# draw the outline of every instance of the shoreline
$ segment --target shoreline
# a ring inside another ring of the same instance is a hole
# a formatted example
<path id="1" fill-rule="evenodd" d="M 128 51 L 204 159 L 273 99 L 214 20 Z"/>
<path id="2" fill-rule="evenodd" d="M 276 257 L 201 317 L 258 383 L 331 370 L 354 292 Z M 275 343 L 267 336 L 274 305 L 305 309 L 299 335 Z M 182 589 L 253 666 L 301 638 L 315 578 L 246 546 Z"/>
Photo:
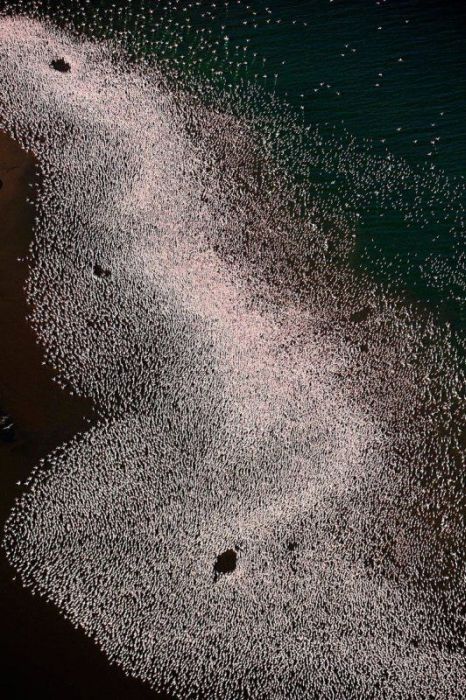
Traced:
<path id="1" fill-rule="evenodd" d="M 26 258 L 32 238 L 35 211 L 32 201 L 39 182 L 34 157 L 23 150 L 9 135 L 0 131 L 0 413 L 7 417 L 6 423 L 14 427 L 0 434 L 0 513 L 2 528 L 22 487 L 16 482 L 23 482 L 41 459 L 76 433 L 89 428 L 93 417 L 93 408 L 89 400 L 66 394 L 53 380 L 54 370 L 44 363 L 43 351 L 26 319 L 29 308 L 25 298 L 24 285 L 28 272 Z M 4 698 L 25 698 L 43 696 L 49 700 L 105 698 L 145 699 L 169 696 L 156 694 L 138 680 L 125 676 L 121 669 L 111 665 L 93 641 L 61 616 L 56 608 L 22 587 L 0 548 L 0 617 L 2 621 L 3 667 L 0 689 Z"/>

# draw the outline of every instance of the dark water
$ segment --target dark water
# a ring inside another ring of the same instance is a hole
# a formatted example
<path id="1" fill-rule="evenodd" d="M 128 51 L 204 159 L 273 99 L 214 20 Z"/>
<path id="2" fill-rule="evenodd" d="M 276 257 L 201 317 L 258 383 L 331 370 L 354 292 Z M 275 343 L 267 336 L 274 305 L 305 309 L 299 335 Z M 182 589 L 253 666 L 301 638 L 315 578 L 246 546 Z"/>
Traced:
<path id="1" fill-rule="evenodd" d="M 302 111 L 306 124 L 319 124 L 329 141 L 353 137 L 361 153 L 368 147 L 373 155 L 388 152 L 405 160 L 413 170 L 434 167 L 463 198 L 466 146 L 466 70 L 465 29 L 466 7 L 463 2 L 423 0 L 378 1 L 354 0 L 275 0 L 252 2 L 248 3 L 256 14 L 232 2 L 225 11 L 223 3 L 201 2 L 193 15 L 193 26 L 206 26 L 220 42 L 228 34 L 231 56 L 241 57 L 247 45 L 247 55 L 258 54 L 246 69 L 231 70 L 231 79 L 258 80 Z M 9 185 L 10 172 L 0 172 L 4 186 L 0 191 L 0 270 L 0 407 L 15 423 L 15 440 L 0 442 L 2 490 L 1 516 L 4 521 L 15 498 L 15 481 L 24 479 L 36 461 L 85 425 L 84 416 L 92 420 L 92 407 L 72 402 L 55 387 L 27 328 L 22 287 L 26 270 L 17 265 L 17 257 L 26 254 L 33 214 L 25 207 L 26 183 L 33 181 L 31 163 L 23 163 L 22 181 Z M 0 689 L 5 698 L 139 698 L 155 696 L 135 680 L 126 679 L 118 669 L 111 668 L 89 640 L 59 617 L 58 613 L 9 580 L 13 574 L 2 559 L 2 620 L 3 666 Z M 370 194 L 359 223 L 353 264 L 398 289 L 454 327 L 460 337 L 465 328 L 464 261 L 460 256 L 461 219 L 457 205 L 449 214 L 441 194 L 419 204 L 428 210 L 430 223 L 426 227 L 407 226 L 395 207 L 382 211 Z M 128 3 L 113 3 L 113 22 L 95 23 L 99 16 L 105 17 L 112 2 L 94 2 L 86 17 L 81 3 L 48 2 L 47 14 L 60 23 L 92 18 L 92 34 L 111 35 L 117 30 L 127 30 L 126 42 L 155 54 L 161 49 L 152 42 L 157 18 L 171 11 L 171 3 L 129 3 L 134 12 L 127 14 Z M 446 273 L 436 281 L 422 273 L 433 258 Z M 351 190 L 350 178 L 340 186 L 341 197 Z M 177 51 L 168 45 L 163 58 L 173 59 Z M 207 71 L 211 63 L 205 56 L 200 71 Z M 13 149 L 7 157 L 14 160 L 20 156 Z M 182 13 L 183 3 L 179 3 L 174 18 Z M 411 196 L 401 188 L 401 198 Z M 156 9 L 149 19 L 147 8 Z M 19 10 L 29 3 L 17 3 Z"/>

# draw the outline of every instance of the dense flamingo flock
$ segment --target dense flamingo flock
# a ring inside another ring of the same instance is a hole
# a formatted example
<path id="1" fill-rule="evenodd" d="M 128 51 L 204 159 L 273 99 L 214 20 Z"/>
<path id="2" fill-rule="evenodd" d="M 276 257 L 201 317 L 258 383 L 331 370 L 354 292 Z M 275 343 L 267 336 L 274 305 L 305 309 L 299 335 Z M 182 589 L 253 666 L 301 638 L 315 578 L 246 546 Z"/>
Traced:
<path id="1" fill-rule="evenodd" d="M 90 42 L 34 18 L 0 18 L 1 125 L 37 156 L 41 177 L 27 291 L 33 325 L 64 390 L 93 398 L 99 418 L 92 427 L 55 451 L 32 474 L 7 523 L 4 546 L 23 583 L 52 602 L 128 673 L 178 697 L 247 698 L 462 698 L 466 693 L 460 604 L 464 597 L 464 543 L 460 430 L 462 374 L 452 337 L 427 314 L 419 314 L 398 295 L 351 271 L 349 263 L 359 211 L 378 183 L 381 198 L 395 202 L 400 188 L 411 188 L 415 196 L 404 216 L 421 227 L 419 201 L 437 192 L 454 211 L 459 193 L 435 172 L 415 173 L 391 155 L 385 160 L 357 144 L 324 138 L 258 85 L 233 93 L 236 109 L 204 103 L 200 91 L 177 87 L 158 64 L 128 67 L 111 42 Z M 348 199 L 337 189 L 330 200 L 305 176 L 297 179 L 287 166 L 290 154 L 302 175 L 317 167 L 341 175 L 362 160 L 368 164 Z M 251 104 L 260 104 L 262 117 L 255 118 Z"/>

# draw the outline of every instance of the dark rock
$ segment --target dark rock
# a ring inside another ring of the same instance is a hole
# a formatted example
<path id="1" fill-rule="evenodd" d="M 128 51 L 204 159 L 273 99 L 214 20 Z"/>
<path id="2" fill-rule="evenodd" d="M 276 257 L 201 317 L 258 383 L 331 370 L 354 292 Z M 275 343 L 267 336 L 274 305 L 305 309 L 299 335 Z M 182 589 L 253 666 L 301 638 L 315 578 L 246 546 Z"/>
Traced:
<path id="1" fill-rule="evenodd" d="M 222 553 L 217 556 L 217 559 L 214 565 L 214 581 L 216 581 L 220 575 L 225 574 L 232 573 L 236 568 L 237 558 L 237 554 L 235 549 L 228 549 Z"/>
<path id="2" fill-rule="evenodd" d="M 51 61 L 51 67 L 60 72 L 64 73 L 69 72 L 71 69 L 70 63 L 66 62 L 64 58 L 58 58 L 60 59 L 55 59 Z"/>
<path id="3" fill-rule="evenodd" d="M 99 264 L 95 264 L 93 268 L 93 273 L 96 277 L 105 279 L 110 277 L 111 276 L 111 272 L 109 270 L 105 269 L 100 265 Z"/>
<path id="4" fill-rule="evenodd" d="M 289 543 L 288 541 L 287 547 L 288 551 L 292 552 L 296 550 L 298 546 L 298 544 L 294 541 L 290 541 Z"/>

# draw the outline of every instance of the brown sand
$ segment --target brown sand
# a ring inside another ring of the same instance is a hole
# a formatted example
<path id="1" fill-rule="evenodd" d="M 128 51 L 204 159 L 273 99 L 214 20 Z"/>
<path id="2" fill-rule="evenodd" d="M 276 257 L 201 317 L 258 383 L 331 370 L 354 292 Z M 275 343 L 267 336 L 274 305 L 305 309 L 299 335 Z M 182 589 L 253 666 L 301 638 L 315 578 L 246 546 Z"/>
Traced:
<path id="1" fill-rule="evenodd" d="M 28 311 L 23 287 L 28 273 L 27 262 L 17 260 L 27 255 L 32 236 L 34 209 L 26 200 L 33 197 L 37 182 L 34 158 L 22 150 L 11 138 L 0 132 L 0 302 L 0 409 L 11 417 L 15 426 L 15 439 L 11 442 L 0 441 L 0 518 L 3 525 L 21 488 L 16 482 L 25 480 L 39 460 L 76 433 L 89 427 L 93 412 L 89 401 L 69 396 L 53 382 L 53 369 L 43 364 L 43 352 L 26 319 Z M 112 668 L 94 643 L 60 616 L 57 610 L 21 587 L 2 551 L 0 557 L 0 607 L 2 659 L 2 671 L 0 675 L 0 696 L 20 700 L 39 697 L 59 700 L 110 698 L 129 700 L 133 698 L 153 698 L 157 696 L 138 681 L 127 678 L 118 668 Z"/>

